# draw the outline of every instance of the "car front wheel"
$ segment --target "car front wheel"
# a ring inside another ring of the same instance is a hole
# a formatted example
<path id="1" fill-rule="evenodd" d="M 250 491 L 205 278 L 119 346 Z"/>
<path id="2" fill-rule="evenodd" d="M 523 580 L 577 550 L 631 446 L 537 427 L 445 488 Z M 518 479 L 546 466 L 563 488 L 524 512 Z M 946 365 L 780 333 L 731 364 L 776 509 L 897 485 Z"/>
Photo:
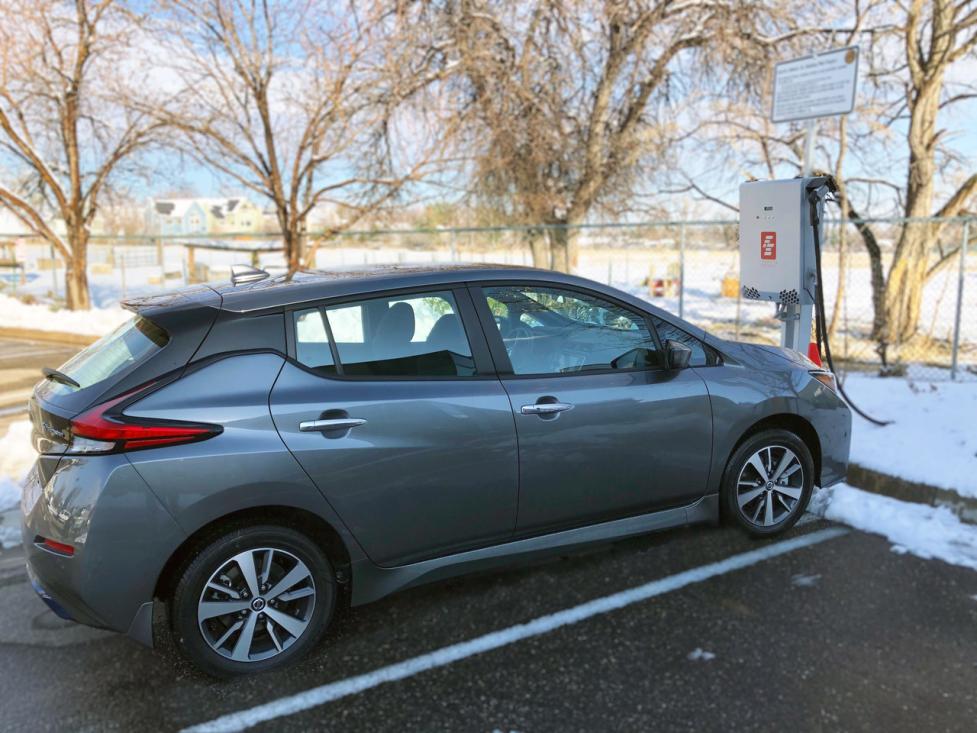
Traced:
<path id="1" fill-rule="evenodd" d="M 763 431 L 751 436 L 738 447 L 731 458 L 724 479 L 723 498 L 727 515 L 754 536 L 769 537 L 782 533 L 794 525 L 807 507 L 813 487 L 814 465 L 811 454 L 805 443 L 795 434 L 787 430 L 776 429 Z"/>
<path id="2" fill-rule="evenodd" d="M 333 615 L 336 594 L 333 570 L 323 550 L 303 534 L 289 528 L 273 526 L 253 526 L 234 529 L 215 539 L 202 549 L 185 569 L 177 583 L 171 606 L 172 625 L 177 646 L 197 667 L 210 674 L 223 677 L 259 672 L 291 663 L 311 649 L 321 638 Z"/>

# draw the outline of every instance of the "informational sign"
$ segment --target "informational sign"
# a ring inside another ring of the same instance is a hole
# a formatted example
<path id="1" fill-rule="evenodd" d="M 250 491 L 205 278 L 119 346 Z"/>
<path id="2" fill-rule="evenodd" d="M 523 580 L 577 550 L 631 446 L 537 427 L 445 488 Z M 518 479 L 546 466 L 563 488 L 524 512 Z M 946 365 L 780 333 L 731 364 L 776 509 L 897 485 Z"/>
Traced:
<path id="1" fill-rule="evenodd" d="M 856 90 L 859 51 L 856 45 L 779 63 L 775 68 L 772 114 L 772 122 L 783 122 L 847 114 L 853 110 Z"/>
<path id="2" fill-rule="evenodd" d="M 763 231 L 760 236 L 761 260 L 776 260 L 776 232 L 772 231 Z"/>

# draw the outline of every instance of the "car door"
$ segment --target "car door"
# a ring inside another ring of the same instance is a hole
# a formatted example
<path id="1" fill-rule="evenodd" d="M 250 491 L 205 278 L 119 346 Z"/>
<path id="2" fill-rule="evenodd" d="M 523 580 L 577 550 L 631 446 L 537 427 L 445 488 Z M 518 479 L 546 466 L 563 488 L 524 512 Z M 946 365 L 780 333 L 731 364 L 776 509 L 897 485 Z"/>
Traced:
<path id="1" fill-rule="evenodd" d="M 703 380 L 693 369 L 667 370 L 661 348 L 647 316 L 591 291 L 536 284 L 507 283 L 472 287 L 472 293 L 513 411 L 519 443 L 520 490 L 517 533 L 524 534 L 691 503 L 705 494 L 709 475 L 712 423 L 708 393 Z"/>
<path id="2" fill-rule="evenodd" d="M 271 411 L 282 438 L 374 562 L 385 565 L 398 564 L 504 540 L 513 533 L 517 506 L 517 448 L 511 409 L 505 392 L 492 370 L 482 331 L 477 322 L 467 290 L 444 287 L 417 292 L 400 292 L 303 308 L 290 314 L 290 358 L 283 368 L 271 392 Z"/>

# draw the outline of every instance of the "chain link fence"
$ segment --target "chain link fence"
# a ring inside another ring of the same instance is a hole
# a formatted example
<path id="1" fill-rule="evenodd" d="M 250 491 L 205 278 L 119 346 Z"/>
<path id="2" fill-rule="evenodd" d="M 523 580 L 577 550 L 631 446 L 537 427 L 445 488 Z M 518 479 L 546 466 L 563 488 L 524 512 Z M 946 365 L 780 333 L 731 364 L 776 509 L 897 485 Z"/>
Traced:
<path id="1" fill-rule="evenodd" d="M 779 343 L 780 323 L 775 317 L 774 304 L 741 298 L 737 220 L 713 220 L 586 225 L 572 229 L 576 273 L 635 294 L 720 336 L 754 342 Z M 958 218 L 947 222 L 930 258 L 933 267 L 925 285 L 917 334 L 888 353 L 889 371 L 921 379 L 977 379 L 977 257 L 965 245 L 977 232 L 974 222 Z M 228 280 L 232 263 L 247 263 L 269 268 L 285 266 L 275 236 L 224 237 L 95 238 L 90 246 L 88 271 L 94 304 L 106 305 L 130 295 L 207 280 Z M 436 229 L 347 232 L 314 242 L 316 268 L 393 263 L 416 263 L 461 261 L 532 265 L 526 227 L 465 227 Z M 874 313 L 871 262 L 854 223 L 828 221 L 823 244 L 823 285 L 836 365 L 840 370 L 877 371 L 882 364 L 872 332 Z M 0 287 L 23 297 L 58 298 L 63 294 L 63 266 L 49 246 L 31 238 L 0 237 L 0 241 L 10 241 L 19 267 L 0 272 Z M 888 272 L 895 243 L 906 220 L 870 220 L 882 251 L 883 271 Z"/>

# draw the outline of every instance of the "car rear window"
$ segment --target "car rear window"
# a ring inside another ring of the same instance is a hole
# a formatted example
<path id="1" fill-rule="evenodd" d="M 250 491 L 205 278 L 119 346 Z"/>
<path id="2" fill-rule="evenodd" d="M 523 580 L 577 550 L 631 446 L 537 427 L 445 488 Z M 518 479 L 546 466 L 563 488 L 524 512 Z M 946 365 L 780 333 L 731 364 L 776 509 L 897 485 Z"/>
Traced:
<path id="1" fill-rule="evenodd" d="M 50 394 L 55 395 L 71 393 L 103 382 L 152 356 L 166 345 L 169 339 L 167 332 L 146 318 L 136 316 L 81 351 L 60 367 L 60 371 L 78 383 L 79 387 L 50 380 Z"/>

